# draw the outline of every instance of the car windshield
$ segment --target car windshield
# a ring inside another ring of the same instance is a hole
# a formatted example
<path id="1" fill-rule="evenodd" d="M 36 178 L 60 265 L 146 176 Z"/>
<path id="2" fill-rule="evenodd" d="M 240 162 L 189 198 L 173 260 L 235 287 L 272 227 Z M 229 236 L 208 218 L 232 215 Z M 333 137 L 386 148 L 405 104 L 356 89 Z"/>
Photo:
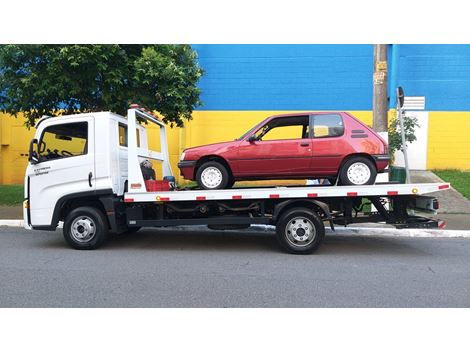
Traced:
<path id="1" fill-rule="evenodd" d="M 240 137 L 235 140 L 242 140 L 252 132 L 254 128 L 252 128 L 250 129 Z"/>
<path id="2" fill-rule="evenodd" d="M 259 123 L 257 124 L 251 128 L 240 137 L 235 140 L 242 140 L 252 133 L 261 123 Z"/>

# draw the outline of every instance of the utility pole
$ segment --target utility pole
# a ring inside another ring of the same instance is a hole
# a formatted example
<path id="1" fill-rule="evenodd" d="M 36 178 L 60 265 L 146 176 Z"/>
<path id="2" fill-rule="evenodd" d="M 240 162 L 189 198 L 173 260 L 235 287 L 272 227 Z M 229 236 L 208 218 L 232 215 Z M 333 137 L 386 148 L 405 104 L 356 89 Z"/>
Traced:
<path id="1" fill-rule="evenodd" d="M 387 115 L 388 109 L 387 79 L 387 44 L 376 44 L 374 47 L 374 62 L 373 85 L 373 129 L 377 132 L 388 132 L 387 120 L 388 121 Z"/>

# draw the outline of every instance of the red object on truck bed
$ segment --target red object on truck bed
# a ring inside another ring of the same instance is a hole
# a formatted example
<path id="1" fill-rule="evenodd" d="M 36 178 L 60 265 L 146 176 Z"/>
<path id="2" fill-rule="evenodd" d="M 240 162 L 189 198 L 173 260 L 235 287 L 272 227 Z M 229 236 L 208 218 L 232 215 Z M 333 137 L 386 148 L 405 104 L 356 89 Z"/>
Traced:
<path id="1" fill-rule="evenodd" d="M 170 186 L 169 181 L 163 180 L 144 180 L 147 192 L 167 191 L 171 190 L 170 189 Z"/>

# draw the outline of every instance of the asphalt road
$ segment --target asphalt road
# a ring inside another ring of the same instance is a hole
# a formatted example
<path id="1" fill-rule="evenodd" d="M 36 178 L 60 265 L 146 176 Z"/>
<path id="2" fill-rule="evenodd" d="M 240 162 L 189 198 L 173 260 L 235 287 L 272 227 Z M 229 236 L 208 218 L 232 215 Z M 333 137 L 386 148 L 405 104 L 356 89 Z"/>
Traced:
<path id="1" fill-rule="evenodd" d="M 0 227 L 0 307 L 470 307 L 470 239 L 400 238 L 329 234 L 320 250 L 315 255 L 301 256 L 285 254 L 279 251 L 273 234 L 268 232 L 247 233 L 182 230 L 144 230 L 136 234 L 114 237 L 99 251 L 79 251 L 70 249 L 65 245 L 60 232 L 27 231 L 17 228 Z"/>

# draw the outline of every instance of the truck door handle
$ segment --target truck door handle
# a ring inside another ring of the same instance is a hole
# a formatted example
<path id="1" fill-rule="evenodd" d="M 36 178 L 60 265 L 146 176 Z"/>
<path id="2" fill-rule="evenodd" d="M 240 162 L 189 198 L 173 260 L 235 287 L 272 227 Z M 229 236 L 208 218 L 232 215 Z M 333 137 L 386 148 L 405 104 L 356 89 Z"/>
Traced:
<path id="1" fill-rule="evenodd" d="M 299 144 L 301 145 L 299 146 L 306 147 L 310 146 L 310 143 L 306 142 L 304 142 Z"/>
<path id="2" fill-rule="evenodd" d="M 93 175 L 91 171 L 88 175 L 88 178 L 89 186 L 92 187 L 92 177 Z"/>

